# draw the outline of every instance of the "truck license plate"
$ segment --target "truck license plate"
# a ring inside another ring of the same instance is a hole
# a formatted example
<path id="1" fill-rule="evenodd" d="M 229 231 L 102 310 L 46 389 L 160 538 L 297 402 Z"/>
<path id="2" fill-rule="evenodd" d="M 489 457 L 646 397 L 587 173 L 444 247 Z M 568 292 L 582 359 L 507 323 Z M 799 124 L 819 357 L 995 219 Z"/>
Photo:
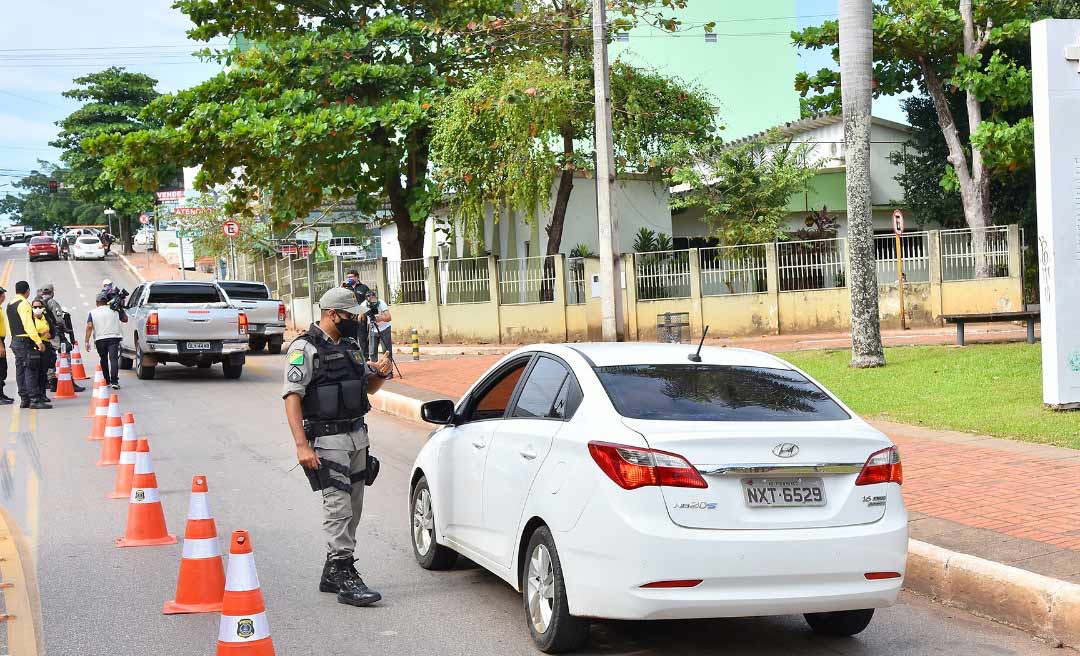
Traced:
<path id="1" fill-rule="evenodd" d="M 211 349 L 211 342 L 187 342 L 186 345 L 188 350 L 200 350 L 207 351 Z"/>
<path id="2" fill-rule="evenodd" d="M 756 507 L 824 506 L 826 504 L 824 488 L 821 478 L 744 478 L 742 484 L 744 498 L 748 506 Z"/>

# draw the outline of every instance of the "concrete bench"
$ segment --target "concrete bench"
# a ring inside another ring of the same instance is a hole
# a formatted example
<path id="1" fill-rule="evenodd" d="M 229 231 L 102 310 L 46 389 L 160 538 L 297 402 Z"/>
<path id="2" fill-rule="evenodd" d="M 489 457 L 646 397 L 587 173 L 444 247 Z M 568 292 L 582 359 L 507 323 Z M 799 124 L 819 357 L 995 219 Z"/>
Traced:
<path id="1" fill-rule="evenodd" d="M 973 323 L 1006 322 L 1025 321 L 1027 328 L 1027 341 L 1030 345 L 1035 343 L 1035 324 L 1040 318 L 1040 310 L 1027 310 L 1021 311 L 991 313 L 942 315 L 946 323 L 955 323 L 957 328 L 956 345 L 965 346 L 965 323 Z"/>

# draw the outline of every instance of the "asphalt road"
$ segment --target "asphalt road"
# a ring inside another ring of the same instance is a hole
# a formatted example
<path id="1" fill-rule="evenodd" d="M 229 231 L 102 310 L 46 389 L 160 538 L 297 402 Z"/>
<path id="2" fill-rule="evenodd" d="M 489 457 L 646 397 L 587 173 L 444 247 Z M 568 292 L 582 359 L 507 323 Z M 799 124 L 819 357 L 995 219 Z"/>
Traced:
<path id="1" fill-rule="evenodd" d="M 367 582 L 385 595 L 379 606 L 357 610 L 316 591 L 323 558 L 318 501 L 297 468 L 279 399 L 281 356 L 251 355 L 240 381 L 225 381 L 219 367 L 203 370 L 172 365 L 159 368 L 157 381 L 137 381 L 131 372 L 122 372 L 121 410 L 135 412 L 139 435 L 149 437 L 169 530 L 182 535 L 191 478 L 196 473 L 208 476 L 211 503 L 220 537 L 239 527 L 250 531 L 277 654 L 378 654 L 501 655 L 534 654 L 523 619 L 520 597 L 499 579 L 466 562 L 448 574 L 423 571 L 413 560 L 408 539 L 407 479 L 413 457 L 426 436 L 425 428 L 377 413 L 370 417 L 373 448 L 384 464 L 379 481 L 369 489 L 360 534 L 359 567 Z M 0 422 L 9 423 L 9 436 L 0 483 L 0 494 L 36 550 L 47 654 L 51 656 L 207 654 L 214 648 L 218 623 L 217 615 L 161 616 L 162 603 L 173 596 L 180 546 L 116 549 L 112 541 L 124 531 L 126 502 L 104 498 L 113 483 L 113 468 L 95 467 L 100 443 L 87 442 L 86 395 L 75 401 L 58 402 L 53 410 L 14 414 L 10 406 L 0 410 Z M 865 655 L 950 655 L 1063 654 L 1023 633 L 905 594 L 898 606 L 880 611 L 869 629 L 855 639 L 825 639 L 812 635 L 799 617 L 666 622 L 614 622 L 594 624 L 588 654 Z M 52 281 L 80 327 L 101 279 L 107 276 L 131 289 L 134 281 L 117 262 L 37 262 L 29 268 L 34 285 Z M 7 288 L 26 275 L 25 250 L 0 250 L 0 272 L 9 258 L 16 260 Z M 90 371 L 96 355 L 84 353 Z"/>

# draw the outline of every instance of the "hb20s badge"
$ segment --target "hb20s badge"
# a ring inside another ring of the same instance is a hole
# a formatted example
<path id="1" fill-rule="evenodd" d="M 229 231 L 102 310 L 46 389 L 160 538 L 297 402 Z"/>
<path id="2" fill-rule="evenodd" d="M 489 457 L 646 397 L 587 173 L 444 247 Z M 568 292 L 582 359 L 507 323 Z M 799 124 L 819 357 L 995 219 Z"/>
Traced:
<path id="1" fill-rule="evenodd" d="M 295 383 L 299 383 L 303 381 L 304 377 L 304 372 L 300 368 L 296 366 L 292 366 L 287 374 L 287 378 L 289 382 Z"/>
<path id="2" fill-rule="evenodd" d="M 239 620 L 237 624 L 237 635 L 241 638 L 246 639 L 252 637 L 255 633 L 254 624 L 252 619 L 245 618 Z"/>

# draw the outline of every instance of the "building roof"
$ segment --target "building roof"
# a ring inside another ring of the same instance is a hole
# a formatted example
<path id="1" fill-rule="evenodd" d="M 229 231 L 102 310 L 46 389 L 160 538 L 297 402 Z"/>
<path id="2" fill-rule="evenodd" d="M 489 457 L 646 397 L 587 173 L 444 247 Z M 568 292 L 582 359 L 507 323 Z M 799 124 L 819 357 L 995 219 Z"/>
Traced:
<path id="1" fill-rule="evenodd" d="M 842 116 L 835 114 L 822 114 L 815 116 L 790 122 L 728 142 L 728 146 L 760 140 L 775 130 L 785 138 L 790 138 L 819 128 L 837 124 L 842 122 Z M 891 128 L 907 132 L 912 129 L 909 125 L 872 116 L 871 121 L 872 125 Z"/>

